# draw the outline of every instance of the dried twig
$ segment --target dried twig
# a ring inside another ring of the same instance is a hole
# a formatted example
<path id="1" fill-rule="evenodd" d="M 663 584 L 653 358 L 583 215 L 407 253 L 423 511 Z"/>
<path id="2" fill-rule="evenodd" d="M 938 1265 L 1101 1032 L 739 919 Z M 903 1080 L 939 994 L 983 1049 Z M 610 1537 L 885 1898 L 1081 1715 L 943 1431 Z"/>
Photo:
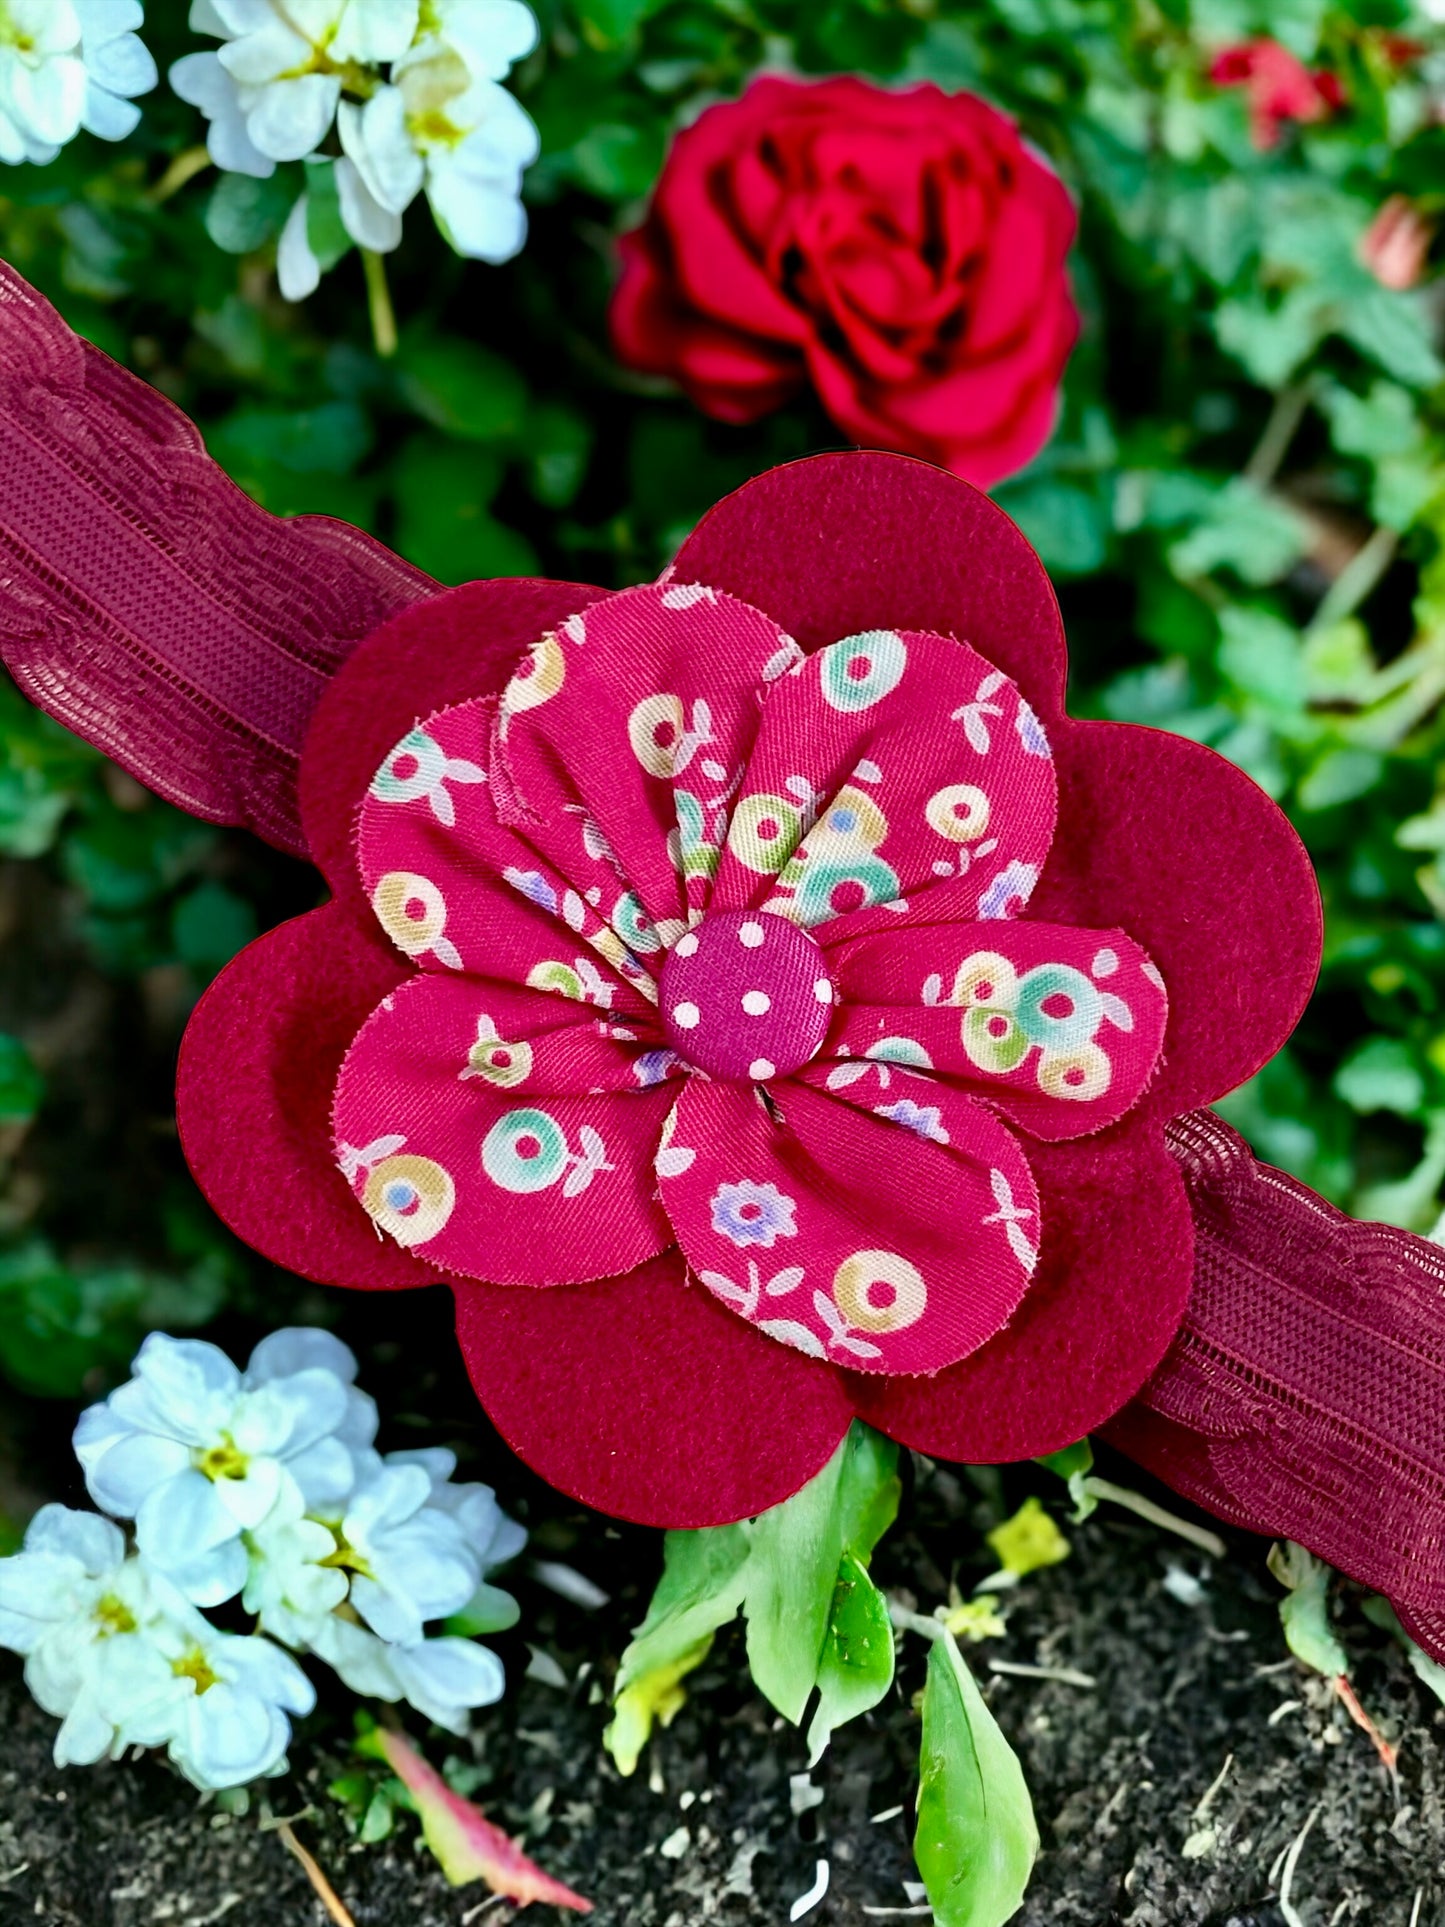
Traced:
<path id="1" fill-rule="evenodd" d="M 283 1821 L 275 1827 L 275 1831 L 287 1849 L 300 1864 L 317 1896 L 335 1927 L 357 1927 L 354 1918 L 339 1897 L 315 1859 L 296 1837 L 289 1823 Z"/>

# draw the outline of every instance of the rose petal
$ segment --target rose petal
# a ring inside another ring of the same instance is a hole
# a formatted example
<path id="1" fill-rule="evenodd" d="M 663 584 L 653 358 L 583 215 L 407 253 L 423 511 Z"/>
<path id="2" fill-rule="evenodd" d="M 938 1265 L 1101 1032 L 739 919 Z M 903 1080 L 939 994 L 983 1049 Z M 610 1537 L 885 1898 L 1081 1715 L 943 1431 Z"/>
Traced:
<path id="1" fill-rule="evenodd" d="M 815 929 L 842 914 L 925 894 L 966 868 L 967 888 L 951 914 L 966 917 L 1012 914 L 1026 898 L 1049 848 L 1054 823 L 1055 783 L 1046 736 L 1014 684 L 973 650 L 941 635 L 879 628 L 832 644 L 771 690 L 741 791 L 735 800 L 713 908 L 769 907 Z"/>
<path id="2" fill-rule="evenodd" d="M 933 1373 L 969 1354 L 1000 1328 L 1025 1294 L 1038 1235 L 1037 1198 L 1027 1164 L 1012 1136 L 981 1107 L 953 1096 L 947 1145 L 840 1103 L 800 1080 L 782 1080 L 771 1091 L 781 1119 L 774 1119 L 753 1087 L 691 1082 L 680 1097 L 668 1147 L 695 1152 L 685 1167 L 661 1176 L 662 1199 L 691 1272 L 729 1307 L 768 1335 L 833 1363 L 879 1374 Z"/>
<path id="3" fill-rule="evenodd" d="M 827 1461 L 848 1428 L 853 1412 L 840 1373 L 756 1333 L 687 1278 L 675 1253 L 617 1279 L 564 1291 L 528 1292 L 476 1286 L 457 1290 L 458 1335 L 477 1393 L 504 1438 L 540 1476 L 587 1505 L 640 1524 L 692 1528 L 729 1522 L 760 1512 L 790 1496 Z"/>
<path id="4" fill-rule="evenodd" d="M 872 1093 L 891 1063 L 925 1065 L 1039 1138 L 1083 1136 L 1114 1121 L 1136 1103 L 1158 1064 L 1168 1009 L 1163 981 L 1143 950 L 1122 933 L 1022 921 L 903 926 L 830 948 L 827 961 L 842 1005 L 822 1055 L 844 1060 L 825 1079 L 832 1090 L 859 1082 Z"/>
<path id="5" fill-rule="evenodd" d="M 653 1159 L 672 1098 L 668 1090 L 548 1099 L 545 1106 L 483 1078 L 467 1077 L 487 988 L 465 980 L 417 977 L 376 1009 L 348 1052 L 336 1085 L 334 1121 L 339 1156 L 356 1194 L 381 1231 L 430 1263 L 464 1276 L 521 1285 L 569 1284 L 625 1272 L 665 1248 L 672 1236 L 655 1196 Z"/>

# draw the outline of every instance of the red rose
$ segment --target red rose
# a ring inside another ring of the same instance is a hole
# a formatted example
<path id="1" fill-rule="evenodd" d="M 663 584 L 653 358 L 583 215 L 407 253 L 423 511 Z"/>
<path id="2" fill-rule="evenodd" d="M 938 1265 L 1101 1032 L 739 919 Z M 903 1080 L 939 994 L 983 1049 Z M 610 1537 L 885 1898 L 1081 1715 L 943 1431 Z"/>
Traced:
<path id="1" fill-rule="evenodd" d="M 1028 463 L 1052 432 L 1060 380 L 1078 329 L 1064 262 L 1076 228 L 1073 207 L 1061 181 L 1023 143 L 1012 123 L 977 97 L 926 85 L 895 93 L 849 77 L 811 83 L 764 77 L 735 102 L 711 108 L 674 142 L 644 225 L 622 239 L 623 270 L 610 317 L 617 351 L 631 366 L 676 378 L 701 410 L 727 422 L 748 423 L 777 408 L 808 380 L 841 430 L 860 443 L 922 455 L 983 486 Z"/>
<path id="2" fill-rule="evenodd" d="M 1311 71 L 1279 42 L 1264 38 L 1222 49 L 1210 67 L 1210 80 L 1221 86 L 1244 86 L 1248 91 L 1252 142 L 1261 152 L 1278 146 L 1283 125 L 1291 121 L 1310 123 L 1322 120 L 1345 105 L 1345 93 L 1337 76 L 1326 70 Z"/>

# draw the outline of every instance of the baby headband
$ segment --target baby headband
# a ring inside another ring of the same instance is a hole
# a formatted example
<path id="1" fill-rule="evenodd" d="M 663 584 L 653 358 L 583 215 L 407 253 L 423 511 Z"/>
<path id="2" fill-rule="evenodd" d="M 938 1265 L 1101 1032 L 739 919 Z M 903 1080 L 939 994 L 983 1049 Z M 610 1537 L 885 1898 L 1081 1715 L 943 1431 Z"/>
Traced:
<path id="1" fill-rule="evenodd" d="M 861 452 L 813 457 L 756 478 L 710 511 L 660 582 L 626 590 L 510 578 L 445 590 L 364 534 L 328 517 L 273 518 L 228 480 L 173 405 L 71 332 L 38 293 L 0 263 L 0 652 L 25 694 L 166 799 L 315 863 L 331 899 L 243 950 L 200 1001 L 181 1049 L 177 1117 L 192 1170 L 219 1214 L 266 1258 L 317 1281 L 375 1290 L 446 1281 L 476 1393 L 510 1444 L 546 1479 L 607 1513 L 669 1528 L 721 1524 L 778 1504 L 820 1469 L 855 1416 L 930 1456 L 989 1463 L 1051 1453 L 1096 1430 L 1185 1496 L 1235 1525 L 1295 1540 L 1391 1601 L 1420 1645 L 1445 1658 L 1444 1254 L 1423 1238 L 1352 1220 L 1265 1164 L 1208 1109 L 1284 1044 L 1320 961 L 1320 904 L 1307 856 L 1280 810 L 1234 765 L 1175 735 L 1065 714 L 1065 638 L 1047 575 L 1016 527 L 968 483 L 905 457 Z"/>

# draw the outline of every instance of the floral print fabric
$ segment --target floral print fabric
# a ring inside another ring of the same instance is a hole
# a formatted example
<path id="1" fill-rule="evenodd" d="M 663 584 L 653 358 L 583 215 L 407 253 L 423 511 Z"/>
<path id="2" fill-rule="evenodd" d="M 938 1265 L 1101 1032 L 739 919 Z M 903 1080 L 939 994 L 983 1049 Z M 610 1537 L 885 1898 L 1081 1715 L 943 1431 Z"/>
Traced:
<path id="1" fill-rule="evenodd" d="M 344 1059 L 334 1103 L 337 1161 L 377 1228 L 446 1271 L 499 1284 L 555 1287 L 623 1273 L 676 1243 L 700 1284 L 772 1338 L 858 1371 L 932 1375 L 998 1332 L 1027 1290 L 1039 1247 L 1039 1197 L 1015 1128 L 1042 1139 L 1083 1135 L 1115 1120 L 1139 1097 L 1156 1065 L 1167 1011 L 1160 975 L 1128 935 L 1019 921 L 1049 851 L 1057 804 L 1046 734 L 1012 682 L 962 642 L 917 631 L 869 630 L 806 657 L 765 615 L 710 587 L 663 582 L 602 599 L 539 641 L 498 700 L 460 703 L 409 731 L 378 770 L 360 816 L 358 860 L 374 914 L 419 972 L 376 1009 Z"/>

